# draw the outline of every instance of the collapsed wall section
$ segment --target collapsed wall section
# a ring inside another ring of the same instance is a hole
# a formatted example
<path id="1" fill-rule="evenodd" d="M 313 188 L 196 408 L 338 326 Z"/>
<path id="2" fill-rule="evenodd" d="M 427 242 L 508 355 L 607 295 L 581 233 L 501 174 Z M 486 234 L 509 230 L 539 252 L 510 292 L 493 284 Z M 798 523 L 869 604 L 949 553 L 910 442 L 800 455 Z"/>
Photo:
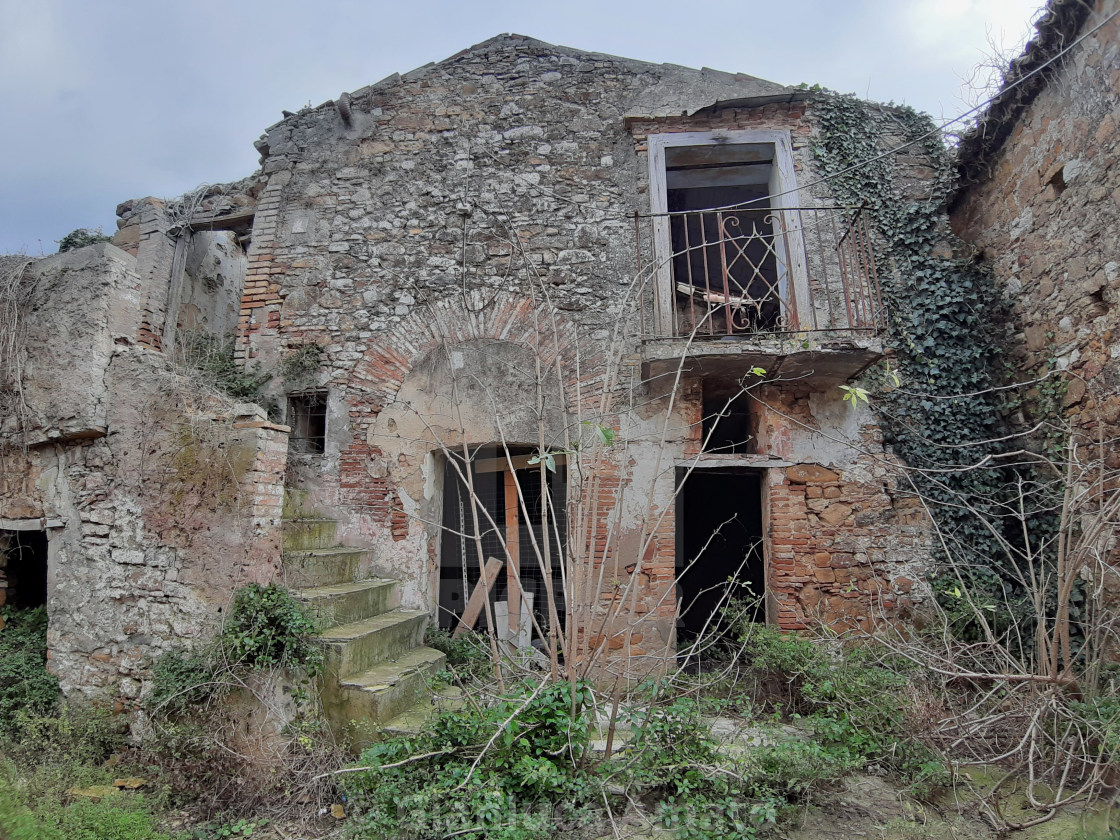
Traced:
<path id="1" fill-rule="evenodd" d="M 67 694 L 81 693 L 117 701 L 119 710 L 136 708 L 152 661 L 162 651 L 213 634 L 234 589 L 249 582 L 267 583 L 278 573 L 279 535 L 287 430 L 269 423 L 257 406 L 234 406 L 136 340 L 138 276 L 134 257 L 110 245 L 97 245 L 38 261 L 25 274 L 34 304 L 19 313 L 27 320 L 23 385 L 31 421 L 26 433 L 8 433 L 0 443 L 0 530 L 46 535 L 49 666 Z"/>

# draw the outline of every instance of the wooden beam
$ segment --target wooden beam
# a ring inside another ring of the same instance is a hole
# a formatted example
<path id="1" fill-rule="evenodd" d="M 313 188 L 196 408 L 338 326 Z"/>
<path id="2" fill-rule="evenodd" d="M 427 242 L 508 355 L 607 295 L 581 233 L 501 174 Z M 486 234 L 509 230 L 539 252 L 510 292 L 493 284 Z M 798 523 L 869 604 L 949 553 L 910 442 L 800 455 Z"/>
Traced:
<path id="1" fill-rule="evenodd" d="M 507 567 L 508 619 L 511 640 L 516 639 L 520 632 L 522 598 L 519 577 L 519 499 L 518 486 L 514 472 L 508 470 L 504 475 L 505 495 L 505 516 Z"/>
<path id="2" fill-rule="evenodd" d="M 459 636 L 464 632 L 473 629 L 483 608 L 484 602 L 489 596 L 502 565 L 502 561 L 496 558 L 488 557 L 483 570 L 482 578 L 476 585 L 453 634 L 454 638 Z"/>
<path id="3" fill-rule="evenodd" d="M 209 231 L 234 230 L 252 226 L 255 214 L 255 209 L 237 211 L 229 215 L 203 216 L 195 217 L 188 222 L 188 226 L 194 231 Z"/>
<path id="4" fill-rule="evenodd" d="M 538 467 L 538 464 L 529 464 L 530 460 L 536 456 L 528 455 L 519 455 L 508 458 L 502 457 L 472 460 L 472 466 L 476 474 L 507 471 L 511 462 L 515 470 L 520 470 Z M 562 453 L 553 453 L 554 464 L 558 467 L 566 465 L 566 455 Z"/>

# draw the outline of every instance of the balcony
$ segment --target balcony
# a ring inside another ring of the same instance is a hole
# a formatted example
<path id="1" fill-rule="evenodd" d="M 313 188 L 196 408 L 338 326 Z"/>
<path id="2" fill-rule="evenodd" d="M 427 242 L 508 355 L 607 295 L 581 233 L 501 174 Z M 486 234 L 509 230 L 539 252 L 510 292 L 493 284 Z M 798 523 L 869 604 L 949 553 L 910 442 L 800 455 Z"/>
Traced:
<path id="1" fill-rule="evenodd" d="M 694 374 L 740 376 L 754 367 L 765 368 L 768 378 L 807 380 L 814 388 L 826 388 L 852 379 L 883 356 L 882 339 L 886 321 L 867 217 L 861 208 L 829 207 L 760 208 L 742 204 L 738 207 L 649 215 L 652 236 L 642 236 L 642 218 L 638 216 L 639 267 L 651 276 L 642 313 L 653 312 L 642 323 L 642 359 L 646 378 L 676 373 L 678 369 Z"/>

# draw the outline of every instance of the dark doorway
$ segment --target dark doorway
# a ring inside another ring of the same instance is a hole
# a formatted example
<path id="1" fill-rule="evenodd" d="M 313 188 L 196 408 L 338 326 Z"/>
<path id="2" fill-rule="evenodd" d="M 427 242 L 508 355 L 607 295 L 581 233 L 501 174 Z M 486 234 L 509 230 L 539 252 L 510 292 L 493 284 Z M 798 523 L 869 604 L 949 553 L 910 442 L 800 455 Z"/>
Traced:
<path id="1" fill-rule="evenodd" d="M 15 609 L 23 609 L 45 606 L 47 601 L 47 534 L 42 530 L 2 530 L 0 534 L 0 554 L 4 562 L 0 565 L 0 578 L 6 578 L 7 585 L 5 603 Z"/>
<path id="2" fill-rule="evenodd" d="M 705 379 L 702 384 L 702 401 L 703 409 L 702 434 L 703 448 L 705 452 L 724 454 L 750 454 L 756 452 L 757 430 L 755 424 L 756 413 L 751 410 L 752 399 L 744 390 L 744 386 L 738 381 L 727 382 L 714 379 Z"/>
<path id="3" fill-rule="evenodd" d="M 678 646 L 687 645 L 703 633 L 721 634 L 727 630 L 723 607 L 731 596 L 741 603 L 750 603 L 748 618 L 755 621 L 765 620 L 765 569 L 763 545 L 762 476 L 760 472 L 740 469 L 704 468 L 678 472 L 678 482 L 683 482 L 677 503 L 677 568 L 680 617 L 678 624 Z"/>
<path id="4" fill-rule="evenodd" d="M 566 467 L 562 456 L 554 456 L 555 471 L 547 471 L 546 487 L 542 490 L 539 465 L 532 464 L 534 449 L 510 446 L 507 450 L 492 445 L 474 449 L 470 466 L 483 555 L 504 562 L 490 596 L 491 604 L 509 600 L 511 579 L 506 570 L 509 562 L 517 562 L 521 587 L 532 600 L 532 612 L 541 629 L 547 633 L 551 622 L 544 576 L 534 543 L 543 549 L 545 543 L 544 522 L 548 519 L 548 552 L 551 563 L 551 581 L 561 628 L 566 614 L 563 593 L 563 547 L 566 542 Z M 446 629 L 455 628 L 481 575 L 477 543 L 474 538 L 470 491 L 460 461 L 445 464 L 440 572 L 439 625 Z M 502 542 L 512 536 L 514 527 L 517 535 L 508 555 Z M 478 626 L 485 627 L 485 611 L 480 615 Z"/>

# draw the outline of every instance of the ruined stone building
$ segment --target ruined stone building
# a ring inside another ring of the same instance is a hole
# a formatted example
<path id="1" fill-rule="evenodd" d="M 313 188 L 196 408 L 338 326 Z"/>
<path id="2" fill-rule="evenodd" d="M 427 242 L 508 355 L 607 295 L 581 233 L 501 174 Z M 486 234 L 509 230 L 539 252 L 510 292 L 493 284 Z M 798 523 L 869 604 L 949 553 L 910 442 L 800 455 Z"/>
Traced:
<path id="1" fill-rule="evenodd" d="M 33 262 L 19 412 L 4 420 L 8 443 L 0 476 L 0 538 L 11 544 L 6 579 L 9 601 L 48 604 L 51 666 L 68 692 L 108 692 L 128 708 L 140 695 L 150 662 L 160 651 L 213 631 L 234 587 L 280 579 L 329 614 L 332 677 L 344 687 L 333 708 L 339 720 L 362 712 L 353 697 L 389 686 L 401 696 L 376 707 L 384 718 L 413 696 L 404 681 L 440 662 L 421 642 L 425 623 L 458 626 L 490 556 L 495 577 L 469 618 L 498 625 L 499 635 L 630 679 L 657 669 L 717 619 L 717 602 L 728 589 L 757 602 L 756 617 L 792 631 L 814 621 L 869 627 L 875 615 L 907 616 L 918 598 L 930 541 L 919 503 L 905 492 L 872 412 L 841 389 L 884 357 L 881 276 L 865 218 L 834 199 L 810 149 L 817 127 L 812 93 L 743 75 L 644 63 L 503 35 L 443 60 L 285 117 L 258 140 L 262 168 L 244 181 L 200 190 L 174 202 L 148 198 L 122 203 L 114 241 Z M 178 360 L 230 337 L 242 376 L 268 377 L 258 406 L 221 399 Z M 1098 162 L 1067 145 L 1042 184 L 1067 202 Z M 914 176 L 904 187 L 917 199 L 932 172 L 912 149 L 899 152 Z M 1084 278 L 1113 271 L 1082 251 Z M 1031 288 L 1063 295 L 1058 278 L 1038 275 Z M 969 220 L 986 197 L 981 187 L 961 204 Z"/>

